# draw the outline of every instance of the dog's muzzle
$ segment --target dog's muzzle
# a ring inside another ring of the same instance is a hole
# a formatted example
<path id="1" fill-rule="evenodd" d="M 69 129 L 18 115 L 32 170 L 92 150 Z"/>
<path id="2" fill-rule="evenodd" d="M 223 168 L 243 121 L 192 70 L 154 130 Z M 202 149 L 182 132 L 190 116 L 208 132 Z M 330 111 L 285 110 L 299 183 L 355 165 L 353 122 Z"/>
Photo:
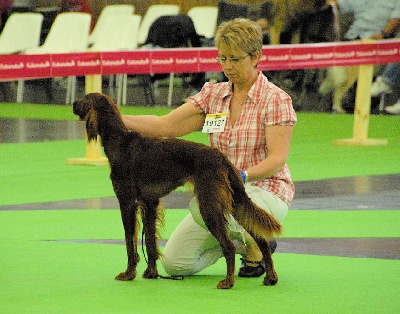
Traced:
<path id="1" fill-rule="evenodd" d="M 86 116 L 87 116 L 88 112 L 84 103 L 81 103 L 81 101 L 77 100 L 73 103 L 73 113 L 78 116 L 78 121 L 84 121 Z"/>

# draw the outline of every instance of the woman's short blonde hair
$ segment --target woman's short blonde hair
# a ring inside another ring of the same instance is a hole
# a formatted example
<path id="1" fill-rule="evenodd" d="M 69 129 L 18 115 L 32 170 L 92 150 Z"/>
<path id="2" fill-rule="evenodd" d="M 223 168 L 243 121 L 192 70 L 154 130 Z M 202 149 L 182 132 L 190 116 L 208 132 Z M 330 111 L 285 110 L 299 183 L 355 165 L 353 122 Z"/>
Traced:
<path id="1" fill-rule="evenodd" d="M 259 25 L 255 22 L 251 20 L 243 18 L 237 18 L 232 20 L 221 23 L 218 27 L 214 40 L 218 49 L 222 43 L 235 49 L 240 49 L 247 53 L 253 55 L 257 50 L 261 55 L 262 49 L 262 42 L 263 38 L 262 31 Z"/>

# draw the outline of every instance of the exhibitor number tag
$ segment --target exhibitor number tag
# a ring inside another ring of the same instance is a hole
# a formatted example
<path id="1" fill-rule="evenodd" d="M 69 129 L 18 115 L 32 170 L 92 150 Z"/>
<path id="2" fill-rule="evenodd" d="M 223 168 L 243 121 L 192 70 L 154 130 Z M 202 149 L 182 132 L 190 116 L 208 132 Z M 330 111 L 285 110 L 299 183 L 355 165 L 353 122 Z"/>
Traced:
<path id="1" fill-rule="evenodd" d="M 202 131 L 204 133 L 216 133 L 223 132 L 224 130 L 227 118 L 227 113 L 220 113 L 216 114 L 207 114 L 205 120 Z"/>

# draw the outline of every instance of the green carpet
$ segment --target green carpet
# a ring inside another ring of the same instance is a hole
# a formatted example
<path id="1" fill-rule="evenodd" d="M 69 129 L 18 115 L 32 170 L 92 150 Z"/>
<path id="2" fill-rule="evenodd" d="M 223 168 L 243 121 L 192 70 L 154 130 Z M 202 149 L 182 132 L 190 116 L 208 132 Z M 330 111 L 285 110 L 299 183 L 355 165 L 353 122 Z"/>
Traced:
<path id="1" fill-rule="evenodd" d="M 251 279 L 236 278 L 236 286 L 228 291 L 220 291 L 214 287 L 225 274 L 225 263 L 223 259 L 199 274 L 180 281 L 162 280 L 145 280 L 140 278 L 145 266 L 144 259 L 139 265 L 137 279 L 131 282 L 118 282 L 112 278 L 126 267 L 126 254 L 124 245 L 83 243 L 78 240 L 118 240 L 123 238 L 123 230 L 118 210 L 60 210 L 0 211 L 0 313 L 230 313 L 400 313 L 399 291 L 400 281 L 399 261 L 364 258 L 354 258 L 278 253 L 273 255 L 280 282 L 275 287 L 263 287 L 261 278 Z M 296 126 L 288 162 L 295 181 L 400 173 L 400 146 L 399 117 L 387 116 L 371 116 L 369 138 L 388 138 L 388 145 L 373 147 L 342 147 L 332 145 L 333 140 L 352 137 L 353 117 L 349 115 L 298 113 L 299 122 Z M 110 183 L 108 167 L 65 166 L 65 159 L 72 157 L 83 157 L 85 153 L 85 142 L 80 140 L 38 143 L 0 144 L 0 205 L 7 205 L 114 196 Z M 400 237 L 400 210 L 291 211 L 285 221 L 283 238 L 371 238 Z M 0 104 L 0 117 L 67 120 L 75 119 L 70 106 L 63 106 Z M 163 237 L 167 238 L 187 211 L 168 209 Z M 130 114 L 165 113 L 170 109 L 122 107 L 123 111 Z M 206 137 L 199 132 L 185 138 L 206 143 Z"/>
<path id="2" fill-rule="evenodd" d="M 126 257 L 124 245 L 59 242 L 66 240 L 121 239 L 123 232 L 118 210 L 38 210 L 34 211 L 0 211 L 0 226 L 2 233 L 0 244 L 0 264 L 2 268 L 0 275 L 0 313 L 204 313 L 305 313 L 396 313 L 400 308 L 398 293 L 400 269 L 398 261 L 276 253 L 274 257 L 275 267 L 280 277 L 278 285 L 271 287 L 262 286 L 262 279 L 237 279 L 235 287 L 228 291 L 221 291 L 215 288 L 218 281 L 224 277 L 226 263 L 221 258 L 216 264 L 197 275 L 180 281 L 162 280 L 145 280 L 141 278 L 145 265 L 144 259 L 139 263 L 137 279 L 131 282 L 118 282 L 113 279 L 116 274 L 125 269 Z M 285 222 L 285 236 L 306 237 L 339 237 L 343 236 L 360 237 L 399 237 L 399 211 L 322 211 L 292 211 Z M 162 235 L 167 236 L 187 212 L 180 210 L 167 210 L 166 228 Z M 311 222 L 314 228 L 307 228 Z"/>

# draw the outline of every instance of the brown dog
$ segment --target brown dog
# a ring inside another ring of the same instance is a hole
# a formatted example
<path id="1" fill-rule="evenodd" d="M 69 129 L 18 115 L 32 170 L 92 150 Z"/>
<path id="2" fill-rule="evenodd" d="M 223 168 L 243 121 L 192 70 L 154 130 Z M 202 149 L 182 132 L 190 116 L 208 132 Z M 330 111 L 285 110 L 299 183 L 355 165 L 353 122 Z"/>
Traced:
<path id="1" fill-rule="evenodd" d="M 328 68 L 326 77 L 319 87 L 319 94 L 326 95 L 332 92 L 333 94 L 333 104 L 332 108 L 334 112 L 341 113 L 346 113 L 342 106 L 343 99 L 346 95 L 350 89 L 356 82 L 358 78 L 358 74 L 359 66 L 349 66 L 345 67 L 341 66 Z"/>
<path id="2" fill-rule="evenodd" d="M 136 276 L 136 268 L 139 258 L 137 251 L 137 213 L 141 211 L 148 259 L 147 268 L 143 274 L 143 278 L 158 278 L 156 262 L 160 254 L 157 245 L 157 223 L 161 218 L 160 198 L 187 182 L 192 182 L 199 204 L 201 215 L 208 229 L 219 242 L 227 264 L 227 277 L 218 283 L 217 288 L 228 289 L 234 285 L 235 257 L 235 247 L 228 237 L 226 215 L 231 214 L 241 224 L 256 241 L 263 255 L 266 267 L 266 276 L 263 281 L 264 285 L 275 285 L 278 280 L 273 264 L 268 240 L 276 234 L 280 234 L 281 226 L 274 217 L 255 205 L 246 194 L 239 172 L 221 152 L 205 145 L 173 138 L 166 139 L 145 137 L 126 128 L 122 121 L 120 112 L 116 104 L 108 96 L 98 93 L 91 93 L 80 100 L 76 100 L 73 105 L 73 112 L 86 122 L 88 141 L 97 140 L 99 134 L 111 168 L 111 180 L 119 203 L 124 228 L 128 262 L 126 270 L 115 277 L 119 280 L 133 280 Z"/>
<path id="3" fill-rule="evenodd" d="M 326 4 L 326 0 L 268 0 L 261 3 L 260 18 L 265 19 L 269 29 L 270 40 L 272 45 L 276 45 L 281 43 L 280 39 L 282 32 L 290 33 L 292 38 L 291 43 L 300 43 L 300 25 L 306 21 L 307 17 L 321 10 Z"/>

